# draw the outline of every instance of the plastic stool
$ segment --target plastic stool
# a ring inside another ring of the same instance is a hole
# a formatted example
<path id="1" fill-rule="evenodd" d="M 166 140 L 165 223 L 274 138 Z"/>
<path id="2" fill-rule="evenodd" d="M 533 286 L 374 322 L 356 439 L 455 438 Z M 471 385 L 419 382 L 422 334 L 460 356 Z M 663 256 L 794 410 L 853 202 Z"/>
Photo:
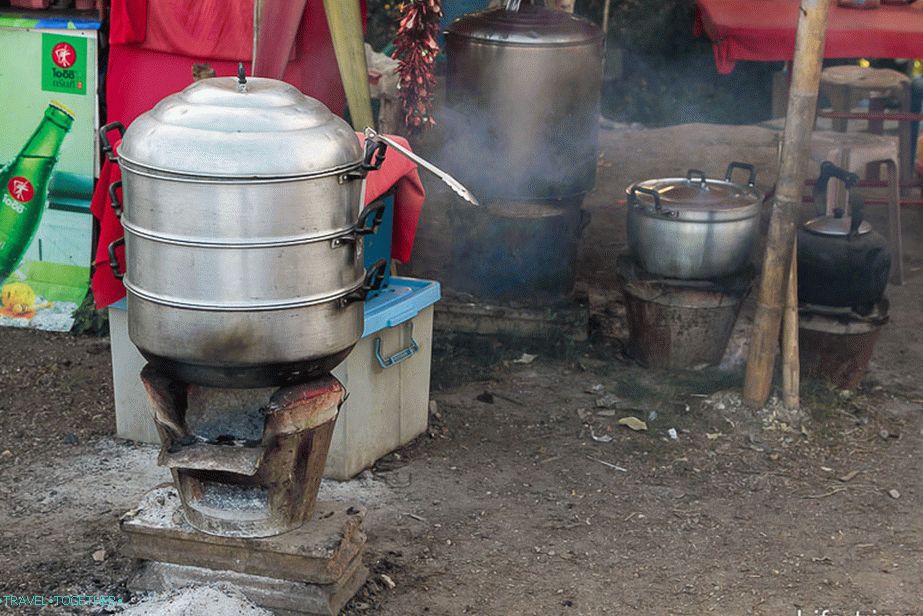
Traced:
<path id="1" fill-rule="evenodd" d="M 892 98 L 898 100 L 900 112 L 910 112 L 911 92 L 911 81 L 908 76 L 896 70 L 867 68 L 853 65 L 827 67 L 821 73 L 820 91 L 830 99 L 834 112 L 849 112 L 858 101 L 865 99 L 869 100 L 869 114 L 884 113 L 887 99 Z M 901 172 L 905 178 L 911 178 L 913 171 L 911 132 L 911 123 L 906 121 L 898 121 L 899 149 L 899 164 Z M 877 118 L 867 118 L 869 133 L 882 135 L 884 121 Z M 849 119 L 833 118 L 833 130 L 839 132 L 847 132 Z M 876 174 L 870 173 L 869 176 L 875 178 Z"/>
<path id="2" fill-rule="evenodd" d="M 814 131 L 811 143 L 811 155 L 813 160 L 820 162 L 827 160 L 852 172 L 862 174 L 868 166 L 873 165 L 877 167 L 884 165 L 888 172 L 887 193 L 889 224 L 889 239 L 892 255 L 891 282 L 902 286 L 904 278 L 902 258 L 902 245 L 900 215 L 900 190 L 899 151 L 897 138 L 866 133 L 844 133 L 825 131 Z M 830 215 L 835 207 L 845 203 L 845 195 L 839 183 L 834 183 L 828 195 L 827 214 Z"/>

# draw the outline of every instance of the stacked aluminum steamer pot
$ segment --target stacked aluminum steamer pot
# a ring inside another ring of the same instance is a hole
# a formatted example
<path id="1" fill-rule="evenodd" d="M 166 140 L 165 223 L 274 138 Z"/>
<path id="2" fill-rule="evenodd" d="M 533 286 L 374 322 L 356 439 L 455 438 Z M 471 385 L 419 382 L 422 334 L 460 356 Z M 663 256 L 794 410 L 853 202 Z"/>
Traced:
<path id="1" fill-rule="evenodd" d="M 351 127 L 321 104 L 281 81 L 240 76 L 202 80 L 165 99 L 134 121 L 124 135 L 116 156 L 122 170 L 126 262 L 125 283 L 131 340 L 154 367 L 175 379 L 215 387 L 263 387 L 303 382 L 332 370 L 350 351 L 363 332 L 363 300 L 384 273 L 384 261 L 364 271 L 361 236 L 375 232 L 384 211 L 373 207 L 360 211 L 362 181 L 368 170 L 381 166 L 385 145 L 369 139 L 364 150 Z M 114 244 L 109 251 L 116 268 Z"/>

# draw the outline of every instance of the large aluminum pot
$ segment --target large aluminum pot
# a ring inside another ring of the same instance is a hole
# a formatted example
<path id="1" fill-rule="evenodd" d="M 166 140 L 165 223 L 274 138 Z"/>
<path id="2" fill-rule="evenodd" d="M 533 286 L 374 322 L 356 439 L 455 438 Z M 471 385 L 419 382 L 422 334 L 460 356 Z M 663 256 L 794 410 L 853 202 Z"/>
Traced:
<path id="1" fill-rule="evenodd" d="M 525 4 L 516 12 L 501 8 L 470 14 L 455 21 L 446 32 L 448 66 L 447 77 L 447 110 L 443 120 L 453 143 L 451 159 L 446 162 L 464 183 L 482 196 L 515 200 L 566 198 L 590 191 L 594 186 L 597 161 L 598 121 L 604 50 L 604 33 L 593 23 L 564 12 Z"/>
<path id="2" fill-rule="evenodd" d="M 252 387 L 288 384 L 306 380 L 334 368 L 362 336 L 364 295 L 384 270 L 365 273 L 361 237 L 375 231 L 384 211 L 379 207 L 359 212 L 361 181 L 377 152 L 379 165 L 383 150 L 370 141 L 364 152 L 352 128 L 321 104 L 281 81 L 242 77 L 205 79 L 166 99 L 134 121 L 125 133 L 117 153 L 122 172 L 122 223 L 125 229 L 126 273 L 130 338 L 148 360 L 172 377 L 209 386 Z"/>
<path id="3" fill-rule="evenodd" d="M 648 180 L 633 184 L 627 188 L 628 215 L 627 232 L 630 253 L 647 272 L 667 278 L 686 279 L 712 279 L 740 272 L 749 265 L 751 250 L 758 227 L 760 209 L 765 195 L 755 187 L 755 171 L 753 166 L 745 163 L 731 162 L 723 180 L 707 178 L 700 170 L 690 170 L 685 178 L 669 178 Z M 736 168 L 750 172 L 746 185 L 732 182 L 732 174 Z"/>

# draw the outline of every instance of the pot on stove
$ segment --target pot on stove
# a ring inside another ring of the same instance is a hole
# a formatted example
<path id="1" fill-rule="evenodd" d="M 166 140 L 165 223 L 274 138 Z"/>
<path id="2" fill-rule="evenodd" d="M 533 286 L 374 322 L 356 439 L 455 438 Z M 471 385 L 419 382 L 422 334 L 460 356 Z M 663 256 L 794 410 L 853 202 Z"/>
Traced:
<path id="1" fill-rule="evenodd" d="M 127 269 L 124 275 L 131 340 L 151 363 L 174 378 L 214 387 L 253 387 L 288 384 L 308 380 L 337 366 L 362 335 L 364 296 L 383 273 L 383 262 L 367 273 L 363 266 L 361 237 L 376 230 L 383 214 L 382 205 L 359 212 L 362 180 L 383 158 L 385 145 L 367 140 L 365 152 L 352 128 L 320 103 L 282 81 L 244 77 L 242 69 L 238 77 L 204 79 L 165 99 L 135 120 L 125 132 L 117 154 L 123 177 L 122 212 Z M 101 128 L 101 135 L 121 126 Z"/>
<path id="2" fill-rule="evenodd" d="M 856 191 L 849 190 L 858 185 L 859 177 L 827 161 L 821 164 L 821 172 L 814 189 L 814 204 L 819 216 L 805 223 L 798 231 L 798 293 L 800 303 L 836 307 L 849 307 L 861 314 L 867 314 L 881 299 L 886 289 L 891 263 L 891 256 L 886 239 L 873 230 L 870 224 L 863 220 L 864 201 Z M 827 214 L 827 188 L 831 178 L 843 181 L 848 192 L 849 215 L 841 208 L 834 209 L 832 216 Z"/>
<path id="3" fill-rule="evenodd" d="M 666 178 L 647 180 L 633 184 L 627 188 L 627 236 L 630 253 L 648 273 L 667 278 L 682 279 L 713 279 L 737 273 L 749 266 L 751 249 L 758 227 L 760 211 L 764 196 L 755 186 L 755 169 L 751 164 L 733 162 L 728 165 L 724 179 L 708 178 L 702 171 L 690 169 L 685 178 Z M 731 180 L 736 168 L 748 172 L 747 184 L 741 184 Z"/>

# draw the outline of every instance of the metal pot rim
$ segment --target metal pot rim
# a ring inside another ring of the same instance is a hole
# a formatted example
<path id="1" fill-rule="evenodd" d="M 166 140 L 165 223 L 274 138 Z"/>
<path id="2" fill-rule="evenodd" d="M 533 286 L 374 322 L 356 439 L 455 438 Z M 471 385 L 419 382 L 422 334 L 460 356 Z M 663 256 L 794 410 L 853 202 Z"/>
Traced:
<path id="1" fill-rule="evenodd" d="M 282 174 L 264 175 L 258 174 L 236 175 L 214 175 L 188 174 L 139 162 L 126 157 L 118 152 L 118 161 L 123 170 L 145 177 L 169 181 L 206 184 L 264 184 L 316 179 L 343 174 L 360 168 L 363 162 L 361 158 L 349 164 L 313 172 L 292 174 Z"/>
<path id="2" fill-rule="evenodd" d="M 733 183 L 722 180 L 713 180 L 725 184 L 732 184 L 736 186 L 744 186 L 752 196 L 750 202 L 739 206 L 716 209 L 700 206 L 685 207 L 679 203 L 673 202 L 658 209 L 653 201 L 634 197 L 632 193 L 635 188 L 652 183 L 665 184 L 671 182 L 686 182 L 688 178 L 660 178 L 651 180 L 646 180 L 633 183 L 626 189 L 627 203 L 630 212 L 634 210 L 641 210 L 644 214 L 658 219 L 673 220 L 680 222 L 700 222 L 704 223 L 719 222 L 728 222 L 750 218 L 758 214 L 764 200 L 764 194 L 758 188 Z"/>
<path id="3" fill-rule="evenodd" d="M 268 301 L 260 302 L 256 301 L 208 304 L 191 302 L 142 290 L 132 284 L 126 274 L 123 283 L 127 291 L 138 298 L 155 304 L 182 309 L 207 312 L 259 312 L 285 310 L 304 308 L 340 300 L 362 288 L 365 282 L 363 274 L 358 281 L 348 287 L 325 294 L 286 299 L 282 301 Z"/>
<path id="4" fill-rule="evenodd" d="M 228 239 L 212 240 L 197 238 L 191 238 L 169 234 L 156 233 L 135 225 L 124 215 L 121 220 L 126 233 L 150 241 L 193 248 L 261 249 L 303 245 L 319 242 L 333 241 L 349 236 L 355 232 L 355 225 L 351 225 L 341 229 L 317 234 L 302 234 L 283 237 L 276 237 L 267 240 L 249 239 L 245 241 Z"/>

